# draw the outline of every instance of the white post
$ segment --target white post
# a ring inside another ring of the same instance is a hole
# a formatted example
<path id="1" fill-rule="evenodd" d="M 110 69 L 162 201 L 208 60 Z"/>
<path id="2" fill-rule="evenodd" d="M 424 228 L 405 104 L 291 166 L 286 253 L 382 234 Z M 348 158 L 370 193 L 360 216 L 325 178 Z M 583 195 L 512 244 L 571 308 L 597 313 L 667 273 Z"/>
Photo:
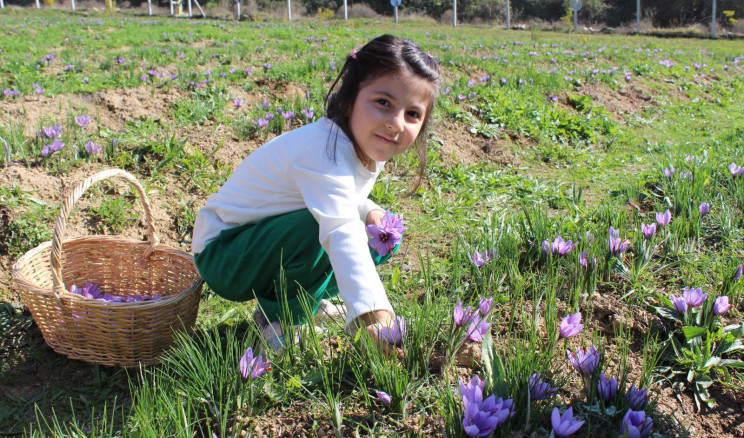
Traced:
<path id="1" fill-rule="evenodd" d="M 240 21 L 241 14 L 241 10 L 240 1 L 236 1 L 237 13 L 237 21 Z"/>
<path id="2" fill-rule="evenodd" d="M 148 7 L 149 15 L 152 16 L 152 4 L 151 0 L 148 0 Z"/>
<path id="3" fill-rule="evenodd" d="M 641 30 L 641 11 L 640 0 L 636 0 L 636 10 L 637 8 L 636 15 L 636 21 L 637 33 L 640 34 Z"/>
<path id="4" fill-rule="evenodd" d="M 292 22 L 291 5 L 291 0 L 287 0 L 287 5 L 288 21 Z"/>
<path id="5" fill-rule="evenodd" d="M 577 9 L 574 9 L 573 18 L 573 28 L 574 32 L 577 32 L 578 23 L 577 18 L 578 13 Z"/>
<path id="6" fill-rule="evenodd" d="M 75 10 L 75 0 L 71 0 L 71 8 L 74 12 Z"/>
<path id="7" fill-rule="evenodd" d="M 714 40 L 716 37 L 716 5 L 717 1 L 713 0 L 712 5 L 712 9 L 711 30 L 711 36 Z"/>
<path id="8" fill-rule="evenodd" d="M 398 7 L 396 6 L 394 8 L 394 12 L 395 22 L 397 25 L 398 21 Z"/>
<path id="9" fill-rule="evenodd" d="M 506 0 L 506 13 L 507 29 L 510 29 L 511 25 L 510 20 L 510 0 Z"/>
<path id="10" fill-rule="evenodd" d="M 453 27 L 456 27 L 457 25 L 457 0 L 453 0 Z"/>
<path id="11" fill-rule="evenodd" d="M 196 5 L 199 10 L 203 16 L 203 18 L 207 18 L 207 16 L 197 0 L 193 0 L 193 1 Z"/>
<path id="12" fill-rule="evenodd" d="M 344 11 L 344 20 L 348 20 L 348 13 L 347 4 L 347 0 L 345 0 L 343 1 Z"/>
<path id="13" fill-rule="evenodd" d="M 188 0 L 188 12 L 189 18 L 192 18 L 192 0 Z"/>
<path id="14" fill-rule="evenodd" d="M 36 5 L 37 9 L 40 9 L 40 1 L 38 0 L 36 0 Z"/>
<path id="15" fill-rule="evenodd" d="M 0 0 L 0 8 L 3 8 L 4 10 L 4 1 L 2 0 Z"/>
<path id="16" fill-rule="evenodd" d="M 173 16 L 174 16 L 174 0 L 170 0 L 170 15 Z"/>

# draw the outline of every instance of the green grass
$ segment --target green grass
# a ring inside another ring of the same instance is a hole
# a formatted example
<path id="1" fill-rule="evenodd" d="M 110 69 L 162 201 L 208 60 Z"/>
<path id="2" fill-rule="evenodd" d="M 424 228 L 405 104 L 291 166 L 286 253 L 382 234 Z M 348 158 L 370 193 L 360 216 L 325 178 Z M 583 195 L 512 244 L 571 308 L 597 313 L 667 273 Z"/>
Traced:
<path id="1" fill-rule="evenodd" d="M 162 209 L 169 214 L 170 239 L 187 252 L 198 207 L 225 182 L 235 162 L 218 160 L 227 141 L 236 139 L 241 156 L 268 139 L 308 122 L 301 110 L 312 107 L 318 120 L 328 87 L 351 50 L 384 31 L 412 38 L 439 60 L 447 80 L 435 114 L 426 184 L 410 197 L 405 197 L 418 162 L 410 153 L 391 160 L 372 193 L 373 199 L 403 216 L 409 229 L 400 253 L 379 270 L 397 312 L 409 322 L 403 362 L 385 358 L 362 337 L 350 337 L 338 323 L 319 335 L 305 328 L 303 340 L 282 355 L 267 353 L 273 369 L 256 380 L 243 381 L 236 365 L 247 347 L 260 348 L 250 303 L 229 303 L 205 289 L 194 335 L 181 335 L 162 365 L 131 371 L 73 362 L 50 351 L 10 289 L 1 292 L 2 362 L 0 383 L 12 389 L 0 395 L 0 434 L 79 436 L 226 436 L 265 427 L 286 412 L 299 418 L 302 430 L 330 429 L 348 435 L 462 435 L 462 405 L 456 382 L 474 374 L 487 379 L 485 396 L 514 400 L 515 416 L 496 430 L 496 437 L 520 431 L 548 437 L 552 406 L 571 407 L 585 423 L 578 436 L 617 435 L 628 404 L 624 397 L 631 383 L 657 394 L 667 385 L 684 385 L 705 416 L 707 403 L 724 389 L 742 391 L 741 332 L 737 326 L 721 331 L 721 320 L 712 315 L 712 300 L 726 294 L 735 305 L 728 322 L 739 324 L 743 284 L 733 276 L 742 261 L 744 180 L 730 176 L 729 163 L 744 165 L 744 89 L 740 43 L 723 41 L 531 32 L 370 21 L 270 23 L 191 21 L 95 14 L 81 17 L 67 12 L 0 10 L 0 88 L 20 91 L 20 96 L 0 96 L 0 106 L 41 113 L 37 127 L 23 117 L 0 121 L 4 170 L 20 166 L 57 176 L 102 165 L 133 171 L 151 193 L 165 193 Z M 20 185 L 0 188 L 0 255 L 13 260 L 49 237 L 57 209 Z M 100 113 L 120 109 L 97 108 L 95 129 L 76 126 L 73 117 L 88 110 L 64 104 L 68 96 L 141 88 L 157 103 L 169 98 L 160 118 L 143 116 L 109 127 Z M 452 314 L 456 301 L 477 308 L 481 298 L 493 298 L 492 327 L 474 362 L 455 350 L 465 331 L 453 327 Z M 118 233 L 137 224 L 130 195 L 95 188 L 102 201 L 76 214 L 93 218 L 90 233 Z M 654 320 L 647 334 L 638 333 L 627 320 L 609 330 L 594 317 L 593 306 L 598 295 L 616 300 L 619 313 L 633 310 Z M 504 165 L 475 150 L 470 160 L 454 161 L 441 138 L 467 145 L 483 142 L 507 149 L 514 162 Z M 596 344 L 601 353 L 597 371 L 582 379 L 567 361 L 564 350 Z M 705 305 L 683 317 L 672 309 L 669 295 L 679 296 L 684 287 L 699 287 L 709 295 Z M 652 401 L 646 408 L 661 436 L 679 436 L 686 427 Z M 566 315 L 580 310 L 586 328 L 576 340 L 557 340 L 558 323 Z M 536 371 L 560 391 L 550 401 L 529 401 L 529 378 Z M 621 381 L 618 397 L 607 403 L 598 399 L 596 385 L 600 371 Z M 639 228 L 669 208 L 672 223 L 646 242 Z M 50 140 L 33 132 L 60 123 L 63 150 L 41 157 Z M 559 236 L 577 245 L 565 256 L 545 255 L 541 244 Z M 631 243 L 623 254 L 611 254 L 608 239 L 610 226 Z M 471 263 L 471 253 L 487 251 L 496 255 L 480 269 Z M 89 140 L 104 149 L 92 157 L 82 151 Z M 213 144 L 191 137 L 194 129 L 212 134 Z M 710 213 L 702 218 L 697 208 L 703 200 L 711 205 Z M 388 392 L 394 402 L 383 405 L 375 391 Z M 252 101 L 237 109 L 232 100 L 239 97 Z M 642 364 L 633 374 L 627 368 L 630 359 Z M 672 166 L 676 172 L 668 179 L 662 169 Z M 259 117 L 270 120 L 266 128 L 257 127 Z M 581 265 L 581 251 L 589 258 L 588 268 Z M 278 111 L 295 113 L 286 121 Z M 38 98 L 34 83 L 45 90 Z"/>

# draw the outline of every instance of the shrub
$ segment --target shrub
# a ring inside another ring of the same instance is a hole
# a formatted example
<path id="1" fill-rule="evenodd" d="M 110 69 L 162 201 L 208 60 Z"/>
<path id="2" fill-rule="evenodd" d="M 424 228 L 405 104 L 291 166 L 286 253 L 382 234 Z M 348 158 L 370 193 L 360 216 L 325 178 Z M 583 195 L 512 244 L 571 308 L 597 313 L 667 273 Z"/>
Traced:
<path id="1" fill-rule="evenodd" d="M 351 5 L 348 8 L 348 18 L 381 18 L 372 8 L 367 5 L 363 3 Z M 344 15 L 343 6 L 342 4 L 336 11 L 335 18 L 343 18 Z"/>

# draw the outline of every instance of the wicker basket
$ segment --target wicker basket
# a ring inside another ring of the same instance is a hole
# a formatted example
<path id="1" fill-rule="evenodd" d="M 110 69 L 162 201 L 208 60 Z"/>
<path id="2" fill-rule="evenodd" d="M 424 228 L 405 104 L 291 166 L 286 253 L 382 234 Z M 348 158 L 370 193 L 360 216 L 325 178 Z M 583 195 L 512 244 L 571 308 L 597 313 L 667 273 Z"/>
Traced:
<path id="1" fill-rule="evenodd" d="M 29 309 L 47 344 L 57 352 L 71 358 L 104 365 L 117 365 L 128 367 L 157 363 L 162 352 L 171 345 L 175 329 L 191 330 L 196 319 L 203 281 L 199 275 L 191 255 L 182 251 L 161 245 L 155 233 L 149 202 L 142 187 L 134 176 L 122 170 L 113 169 L 100 172 L 82 182 L 64 201 L 55 225 L 52 239 L 27 252 L 12 267 L 12 279 L 20 287 L 22 301 Z M 113 177 L 122 178 L 137 188 L 145 213 L 148 236 L 147 242 L 116 236 L 89 236 L 63 240 L 67 220 L 74 204 L 91 185 L 99 181 Z M 159 294 L 161 299 L 136 302 L 112 302 L 88 298 L 66 291 L 74 284 L 81 286 L 87 281 L 97 283 L 102 291 L 121 296 Z"/>

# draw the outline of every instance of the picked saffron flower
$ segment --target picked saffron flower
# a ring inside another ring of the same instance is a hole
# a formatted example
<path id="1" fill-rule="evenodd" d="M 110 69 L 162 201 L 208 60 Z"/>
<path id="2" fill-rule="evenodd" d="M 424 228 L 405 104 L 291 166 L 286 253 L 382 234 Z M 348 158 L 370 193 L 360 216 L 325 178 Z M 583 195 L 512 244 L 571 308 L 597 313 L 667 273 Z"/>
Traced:
<path id="1" fill-rule="evenodd" d="M 626 395 L 626 400 L 630 408 L 637 411 L 642 409 L 646 406 L 647 402 L 647 391 L 643 389 L 636 389 L 634 384 L 632 384 Z"/>
<path id="2" fill-rule="evenodd" d="M 250 346 L 241 358 L 239 364 L 240 372 L 245 380 L 258 378 L 266 372 L 271 370 L 270 361 L 266 360 L 262 354 L 255 358 L 252 348 Z"/>
<path id="3" fill-rule="evenodd" d="M 380 222 L 380 226 L 373 224 L 367 225 L 367 230 L 371 237 L 369 242 L 369 246 L 376 250 L 379 255 L 384 256 L 391 252 L 396 245 L 400 244 L 403 233 L 408 229 L 404 225 L 402 218 L 397 215 L 392 213 L 387 209 Z"/>
<path id="4" fill-rule="evenodd" d="M 479 309 L 480 315 L 484 317 L 487 316 L 490 311 L 491 311 L 493 300 L 492 298 L 482 298 L 481 300 L 480 298 Z"/>
<path id="5" fill-rule="evenodd" d="M 81 127 L 84 127 L 90 122 L 91 118 L 90 116 L 81 115 L 79 116 L 75 116 L 74 119 L 77 125 Z"/>
<path id="6" fill-rule="evenodd" d="M 583 349 L 579 348 L 574 352 L 567 350 L 567 356 L 570 362 L 576 370 L 585 376 L 589 376 L 593 373 L 599 362 L 599 354 L 595 346 L 593 344 L 588 350 L 585 346 Z"/>
<path id="7" fill-rule="evenodd" d="M 598 393 L 601 398 L 607 403 L 614 398 L 617 393 L 618 389 L 618 381 L 615 377 L 608 380 L 605 375 L 601 372 L 598 384 Z"/>
<path id="8" fill-rule="evenodd" d="M 390 395 L 388 393 L 381 391 L 375 391 L 375 393 L 378 399 L 382 402 L 387 405 L 389 405 L 392 403 L 392 399 Z"/>
<path id="9" fill-rule="evenodd" d="M 583 425 L 585 421 L 574 420 L 573 417 L 572 407 L 569 407 L 561 417 L 558 407 L 554 407 L 551 416 L 551 424 L 553 428 L 553 432 L 555 436 L 560 438 L 569 436 L 577 432 Z"/>
<path id="10" fill-rule="evenodd" d="M 624 436 L 628 436 L 632 438 L 646 438 L 650 436 L 653 428 L 653 421 L 651 417 L 646 415 L 645 411 L 629 409 L 623 417 L 621 425 L 621 432 Z"/>
<path id="11" fill-rule="evenodd" d="M 707 297 L 707 294 L 703 294 L 701 288 L 693 288 L 685 287 L 683 290 L 682 296 L 686 302 L 687 306 L 691 308 L 696 307 L 703 303 Z"/>
<path id="12" fill-rule="evenodd" d="M 243 99 L 236 98 L 233 100 L 234 106 L 238 109 L 242 107 L 244 101 Z"/>
<path id="13" fill-rule="evenodd" d="M 714 303 L 713 310 L 716 315 L 722 315 L 728 311 L 733 305 L 729 303 L 729 296 L 719 296 Z"/>
<path id="14" fill-rule="evenodd" d="M 699 212 L 701 216 L 702 217 L 706 216 L 709 213 L 710 209 L 710 205 L 706 202 L 702 202 L 699 207 Z"/>
<path id="15" fill-rule="evenodd" d="M 584 326 L 581 322 L 582 318 L 581 312 L 577 312 L 566 316 L 561 320 L 559 328 L 561 338 L 569 338 L 573 337 L 577 335 L 582 331 Z"/>
<path id="16" fill-rule="evenodd" d="M 681 314 L 685 314 L 687 310 L 687 304 L 685 300 L 682 296 L 677 297 L 671 294 L 670 299 L 674 308 Z"/>
<path id="17" fill-rule="evenodd" d="M 551 397 L 557 393 L 557 388 L 552 387 L 547 383 L 542 381 L 541 375 L 539 373 L 535 373 L 530 377 L 529 381 L 530 399 L 536 401 L 546 399 Z"/>
<path id="18" fill-rule="evenodd" d="M 393 322 L 392 327 L 384 326 L 380 328 L 376 328 L 377 336 L 389 344 L 400 347 L 406 332 L 405 318 L 397 316 Z"/>
<path id="19" fill-rule="evenodd" d="M 642 222 L 641 226 L 641 230 L 643 237 L 647 240 L 651 239 L 656 232 L 656 223 L 652 223 L 648 225 Z"/>
<path id="20" fill-rule="evenodd" d="M 663 213 L 656 213 L 656 220 L 660 227 L 668 226 L 671 220 L 671 214 L 669 210 L 668 209 Z"/>
<path id="21" fill-rule="evenodd" d="M 454 310 L 453 315 L 453 321 L 456 327 L 461 327 L 471 321 L 474 315 L 474 313 L 471 307 L 463 308 L 460 298 L 458 302 Z"/>
<path id="22" fill-rule="evenodd" d="M 467 339 L 474 342 L 482 342 L 485 338 L 490 329 L 491 325 L 490 323 L 482 322 L 480 315 L 475 314 L 472 319 L 468 328 L 467 333 Z"/>

